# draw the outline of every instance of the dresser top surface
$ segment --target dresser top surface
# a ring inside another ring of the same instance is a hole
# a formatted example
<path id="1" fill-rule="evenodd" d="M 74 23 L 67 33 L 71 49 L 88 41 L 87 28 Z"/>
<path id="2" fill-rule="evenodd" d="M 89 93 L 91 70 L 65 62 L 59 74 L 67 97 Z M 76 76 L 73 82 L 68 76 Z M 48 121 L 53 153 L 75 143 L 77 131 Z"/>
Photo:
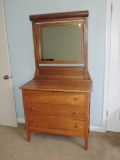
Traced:
<path id="1" fill-rule="evenodd" d="M 48 79 L 50 80 L 44 79 L 41 79 L 37 80 L 32 80 L 28 82 L 22 86 L 21 85 L 20 89 L 25 90 L 36 90 L 41 91 L 39 90 L 44 91 L 57 91 L 72 92 L 91 92 L 92 85 L 92 81 L 90 80 L 79 80 L 63 79 L 59 80 L 55 79 Z"/>

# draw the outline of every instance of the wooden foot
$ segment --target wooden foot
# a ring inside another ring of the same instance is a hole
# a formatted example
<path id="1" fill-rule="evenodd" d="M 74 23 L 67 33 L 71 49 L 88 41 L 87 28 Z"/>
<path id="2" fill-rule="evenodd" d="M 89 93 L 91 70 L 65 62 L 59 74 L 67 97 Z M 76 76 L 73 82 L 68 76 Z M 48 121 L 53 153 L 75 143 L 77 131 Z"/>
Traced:
<path id="1" fill-rule="evenodd" d="M 85 138 L 84 149 L 87 150 L 88 148 L 88 137 Z"/>
<path id="2" fill-rule="evenodd" d="M 27 135 L 27 141 L 30 141 L 31 139 L 30 132 L 28 131 L 26 131 Z"/>

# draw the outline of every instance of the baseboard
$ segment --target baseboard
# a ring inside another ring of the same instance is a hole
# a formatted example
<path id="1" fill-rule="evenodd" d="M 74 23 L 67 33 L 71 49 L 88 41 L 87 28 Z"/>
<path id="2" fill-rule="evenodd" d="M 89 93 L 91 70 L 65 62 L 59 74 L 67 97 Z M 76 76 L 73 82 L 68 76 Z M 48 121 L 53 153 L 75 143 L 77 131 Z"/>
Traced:
<path id="1" fill-rule="evenodd" d="M 25 119 L 18 118 L 18 120 L 17 118 L 18 123 L 25 123 Z"/>
<path id="2" fill-rule="evenodd" d="M 104 128 L 102 127 L 90 126 L 90 131 L 101 132 L 105 132 Z M 17 118 L 18 123 L 25 123 L 25 119 L 18 118 L 18 120 Z"/>
<path id="3" fill-rule="evenodd" d="M 103 127 L 91 126 L 90 127 L 90 131 L 101 132 L 106 132 L 104 128 Z"/>

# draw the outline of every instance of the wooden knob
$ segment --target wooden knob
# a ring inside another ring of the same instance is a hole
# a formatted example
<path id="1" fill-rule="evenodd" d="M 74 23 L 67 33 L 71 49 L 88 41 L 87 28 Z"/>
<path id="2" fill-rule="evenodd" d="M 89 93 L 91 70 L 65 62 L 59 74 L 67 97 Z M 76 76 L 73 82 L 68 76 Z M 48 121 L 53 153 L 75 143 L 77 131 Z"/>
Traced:
<path id="1" fill-rule="evenodd" d="M 78 100 L 78 98 L 76 97 L 73 99 Z"/>
<path id="2" fill-rule="evenodd" d="M 76 114 L 78 114 L 78 111 L 73 112 Z"/>
<path id="3" fill-rule="evenodd" d="M 29 97 L 32 98 L 32 95 L 30 93 Z"/>
<path id="4" fill-rule="evenodd" d="M 30 108 L 30 111 L 33 111 L 33 108 Z"/>
<path id="5" fill-rule="evenodd" d="M 78 123 L 75 123 L 75 128 L 78 128 Z"/>

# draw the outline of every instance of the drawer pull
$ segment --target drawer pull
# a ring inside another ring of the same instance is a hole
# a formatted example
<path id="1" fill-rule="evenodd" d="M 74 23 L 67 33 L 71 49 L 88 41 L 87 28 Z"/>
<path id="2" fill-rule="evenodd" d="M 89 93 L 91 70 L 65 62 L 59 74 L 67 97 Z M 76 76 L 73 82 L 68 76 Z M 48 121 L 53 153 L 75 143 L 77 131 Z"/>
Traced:
<path id="1" fill-rule="evenodd" d="M 76 97 L 73 99 L 78 100 L 78 98 Z"/>
<path id="2" fill-rule="evenodd" d="M 75 111 L 74 114 L 78 114 L 78 111 Z"/>
<path id="3" fill-rule="evenodd" d="M 30 107 L 30 111 L 33 111 L 35 109 L 31 108 Z"/>
<path id="4" fill-rule="evenodd" d="M 78 123 L 75 123 L 75 128 L 78 128 Z"/>
<path id="5" fill-rule="evenodd" d="M 33 120 L 32 123 L 35 123 L 35 120 Z"/>
<path id="6" fill-rule="evenodd" d="M 30 95 L 29 94 L 29 98 L 32 98 L 34 96 Z"/>

